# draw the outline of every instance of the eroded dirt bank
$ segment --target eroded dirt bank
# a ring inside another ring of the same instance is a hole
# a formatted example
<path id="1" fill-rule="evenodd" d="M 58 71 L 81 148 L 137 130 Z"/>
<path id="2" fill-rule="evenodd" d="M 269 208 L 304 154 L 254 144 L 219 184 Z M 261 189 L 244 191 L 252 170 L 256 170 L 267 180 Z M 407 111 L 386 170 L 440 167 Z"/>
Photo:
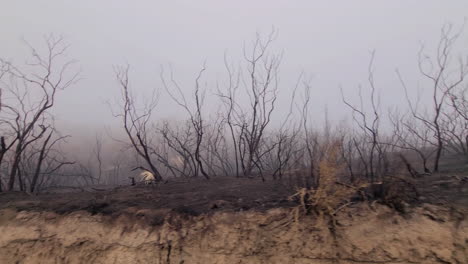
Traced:
<path id="1" fill-rule="evenodd" d="M 468 263 L 468 224 L 463 212 L 427 205 L 414 209 L 405 217 L 383 206 L 375 206 L 373 210 L 363 204 L 342 210 L 337 217 L 338 224 L 334 232 L 327 221 L 321 221 L 314 217 L 302 217 L 299 221 L 295 220 L 293 209 L 289 208 L 272 209 L 265 212 L 250 211 L 242 212 L 219 212 L 194 216 L 190 216 L 163 210 L 141 210 L 129 208 L 117 216 L 92 215 L 88 212 L 78 211 L 65 215 L 49 212 L 17 211 L 13 209 L 0 209 L 0 263 L 174 263 L 178 264 L 233 263 L 436 263 Z"/>

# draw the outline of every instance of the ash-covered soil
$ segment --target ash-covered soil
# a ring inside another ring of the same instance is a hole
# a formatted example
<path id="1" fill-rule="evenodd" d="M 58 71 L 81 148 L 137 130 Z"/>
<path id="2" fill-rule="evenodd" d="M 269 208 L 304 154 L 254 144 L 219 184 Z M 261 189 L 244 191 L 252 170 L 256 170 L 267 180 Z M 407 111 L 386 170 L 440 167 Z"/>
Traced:
<path id="1" fill-rule="evenodd" d="M 9 208 L 21 211 L 49 211 L 64 214 L 83 210 L 91 213 L 108 215 L 117 214 L 127 208 L 150 209 L 165 209 L 189 215 L 197 215 L 219 211 L 242 211 L 251 210 L 264 211 L 272 208 L 292 207 L 298 204 L 288 199 L 292 195 L 297 191 L 296 184 L 298 180 L 292 178 L 283 181 L 273 180 L 263 182 L 259 179 L 235 178 L 220 177 L 209 180 L 202 179 L 184 180 L 173 180 L 155 185 L 119 186 L 90 186 L 81 188 L 63 187 L 51 188 L 37 195 L 27 194 L 20 192 L 10 192 L 0 193 L 0 209 Z M 468 182 L 460 180 L 467 176 L 459 172 L 430 175 L 410 180 L 417 188 L 420 200 L 414 202 L 413 206 L 417 206 L 423 203 L 427 203 L 442 206 L 449 208 L 454 207 L 463 210 L 468 208 Z"/>
<path id="2" fill-rule="evenodd" d="M 254 209 L 262 211 L 277 207 L 290 207 L 296 205 L 287 199 L 296 189 L 286 182 L 274 181 L 263 182 L 258 179 L 217 178 L 210 180 L 199 179 L 188 181 L 174 180 L 156 185 L 118 186 L 94 186 L 82 188 L 53 188 L 37 195 L 30 195 L 18 192 L 0 193 L 0 208 L 13 208 L 19 211 L 50 211 L 63 214 L 84 210 L 94 214 L 102 214 L 106 215 L 117 214 L 126 208 L 151 209 L 169 209 L 176 212 L 192 215 L 198 215 L 223 210 L 242 211 Z"/>

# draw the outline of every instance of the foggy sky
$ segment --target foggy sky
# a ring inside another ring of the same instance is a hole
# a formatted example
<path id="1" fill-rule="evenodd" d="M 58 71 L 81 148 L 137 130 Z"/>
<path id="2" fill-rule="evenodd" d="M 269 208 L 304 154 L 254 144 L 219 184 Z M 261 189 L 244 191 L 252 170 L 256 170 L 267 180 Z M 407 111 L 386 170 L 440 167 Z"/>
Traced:
<path id="1" fill-rule="evenodd" d="M 301 70 L 312 78 L 314 110 L 315 116 L 321 116 L 326 103 L 332 118 L 339 119 L 346 110 L 341 101 L 338 87 L 342 85 L 345 93 L 351 97 L 355 96 L 358 85 L 366 81 L 370 52 L 376 49 L 375 76 L 383 103 L 387 105 L 398 104 L 401 100 L 401 88 L 398 84 L 394 71 L 397 66 L 410 83 L 416 83 L 416 57 L 421 41 L 429 46 L 436 45 L 442 25 L 448 22 L 460 27 L 468 13 L 468 0 L 439 1 L 435 0 L 407 0 L 381 1 L 377 0 L 307 1 L 239 0 L 164 1 L 84 0 L 77 1 L 53 0 L 16 1 L 0 0 L 0 55 L 20 63 L 28 51 L 20 39 L 25 39 L 34 46 L 40 46 L 42 36 L 47 33 L 62 34 L 71 45 L 68 55 L 78 60 L 82 69 L 82 81 L 59 95 L 55 111 L 59 122 L 67 133 L 75 134 L 79 131 L 90 131 L 117 124 L 105 102 L 118 96 L 118 87 L 114 77 L 113 66 L 128 63 L 132 66 L 132 86 L 140 95 L 160 85 L 159 73 L 161 65 L 171 64 L 177 78 L 188 93 L 192 87 L 195 76 L 205 61 L 207 66 L 205 79 L 209 93 L 217 82 L 226 77 L 223 65 L 223 56 L 225 51 L 233 62 L 240 62 L 243 46 L 253 39 L 256 32 L 267 33 L 274 27 L 279 31 L 279 36 L 274 45 L 274 51 L 285 52 L 282 64 L 280 90 L 291 90 Z M 178 117 L 180 110 L 166 100 L 161 100 L 158 114 L 161 118 Z M 288 98 L 280 100 L 280 109 L 286 107 Z M 468 49 L 467 41 L 465 37 L 463 46 Z"/>

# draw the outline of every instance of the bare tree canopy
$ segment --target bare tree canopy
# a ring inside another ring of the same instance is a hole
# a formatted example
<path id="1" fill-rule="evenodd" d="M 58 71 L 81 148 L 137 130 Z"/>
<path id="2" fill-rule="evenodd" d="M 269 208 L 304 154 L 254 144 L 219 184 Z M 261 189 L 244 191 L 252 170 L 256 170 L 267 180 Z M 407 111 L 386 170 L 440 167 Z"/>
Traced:
<path id="1" fill-rule="evenodd" d="M 18 179 L 19 189 L 24 190 L 26 185 L 24 177 L 28 172 L 23 170 L 22 164 L 28 159 L 35 158 L 34 149 L 36 144 L 42 144 L 37 159 L 35 168 L 30 185 L 30 190 L 34 192 L 39 176 L 42 172 L 42 165 L 46 158 L 52 158 L 56 164 L 54 171 L 71 162 L 53 158 L 48 155 L 55 144 L 66 137 L 61 136 L 51 141 L 54 130 L 54 118 L 50 110 L 55 105 L 57 94 L 78 82 L 79 71 L 73 68 L 76 61 L 67 59 L 66 54 L 68 46 L 62 38 L 51 35 L 45 37 L 46 50 L 43 54 L 27 43 L 31 53 L 31 58 L 24 66 L 20 66 L 4 59 L 0 59 L 3 80 L 1 89 L 3 98 L 1 110 L 2 140 L 1 163 L 5 154 L 12 148 L 7 189 L 13 190 Z"/>

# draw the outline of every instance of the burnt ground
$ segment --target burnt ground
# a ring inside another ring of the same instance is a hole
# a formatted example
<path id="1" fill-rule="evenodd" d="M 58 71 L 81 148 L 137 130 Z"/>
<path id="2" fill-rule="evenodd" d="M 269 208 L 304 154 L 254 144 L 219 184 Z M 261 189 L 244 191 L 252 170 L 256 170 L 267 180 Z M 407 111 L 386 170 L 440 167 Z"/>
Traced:
<path id="1" fill-rule="evenodd" d="M 468 206 L 468 163 L 466 157 L 454 156 L 450 157 L 446 157 L 440 161 L 440 173 L 426 176 L 420 178 L 414 181 L 421 195 L 422 202 L 427 202 L 433 204 L 439 205 L 461 207 L 467 210 Z"/>
<path id="2" fill-rule="evenodd" d="M 32 195 L 19 192 L 8 192 L 0 193 L 0 209 L 7 208 L 30 211 L 51 211 L 61 214 L 82 210 L 95 214 L 113 215 L 130 208 L 139 209 L 162 209 L 190 215 L 196 215 L 224 210 L 238 211 L 253 210 L 266 210 L 271 208 L 296 206 L 298 204 L 287 199 L 296 192 L 299 180 L 292 174 L 280 181 L 268 180 L 264 183 L 259 179 L 220 177 L 207 180 L 201 178 L 189 180 L 174 179 L 166 183 L 161 183 L 157 185 L 117 186 L 90 186 L 82 188 L 52 188 L 37 195 Z M 428 175 L 415 179 L 406 178 L 414 185 L 419 193 L 418 203 L 427 203 L 449 207 L 468 208 L 468 163 L 466 157 L 458 156 L 444 157 L 441 163 L 441 170 L 439 174 Z M 412 196 L 413 189 L 406 189 L 396 185 L 395 189 L 397 194 L 408 194 Z"/>
<path id="3" fill-rule="evenodd" d="M 94 214 L 114 215 L 129 208 L 144 209 L 162 209 L 190 215 L 196 215 L 224 210 L 238 211 L 253 210 L 265 210 L 277 207 L 289 207 L 297 205 L 288 199 L 295 191 L 294 184 L 290 181 L 269 181 L 263 182 L 259 179 L 235 178 L 220 177 L 211 180 L 197 179 L 189 181 L 174 180 L 154 186 L 98 186 L 82 188 L 60 188 L 52 189 L 38 195 L 32 195 L 16 192 L 0 193 L 0 209 L 11 208 L 21 211 L 51 211 L 61 214 L 65 214 L 80 210 L 84 210 Z M 468 208 L 468 182 L 463 182 L 458 179 L 468 176 L 464 167 L 457 167 L 445 164 L 454 169 L 435 175 L 428 175 L 413 181 L 420 193 L 420 202 L 442 205 L 450 207 Z"/>
<path id="4" fill-rule="evenodd" d="M 263 182 L 258 179 L 217 178 L 209 180 L 198 179 L 189 181 L 173 181 L 156 185 L 118 186 L 119 187 L 99 186 L 80 188 L 66 188 L 56 189 L 37 195 L 30 195 L 18 192 L 0 193 L 0 208 L 14 208 L 18 210 L 53 211 L 60 214 L 81 210 L 85 210 L 92 213 L 113 214 L 131 207 L 141 209 L 170 209 L 176 212 L 193 215 L 223 210 L 232 210 L 236 211 L 253 209 L 262 210 L 278 207 L 292 206 L 295 204 L 287 199 L 295 190 L 289 185 L 276 181 Z"/>

